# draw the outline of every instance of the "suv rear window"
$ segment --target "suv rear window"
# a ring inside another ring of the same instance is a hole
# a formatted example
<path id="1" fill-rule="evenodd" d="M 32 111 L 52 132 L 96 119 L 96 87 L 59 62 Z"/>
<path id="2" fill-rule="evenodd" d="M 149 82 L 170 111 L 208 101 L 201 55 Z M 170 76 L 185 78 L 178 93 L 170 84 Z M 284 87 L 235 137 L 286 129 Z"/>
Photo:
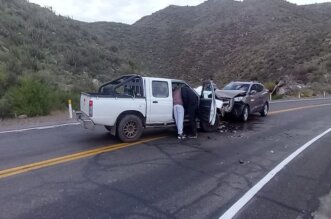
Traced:
<path id="1" fill-rule="evenodd" d="M 265 89 L 264 88 L 262 85 L 258 84 L 256 84 L 256 88 L 257 92 L 261 92 Z"/>

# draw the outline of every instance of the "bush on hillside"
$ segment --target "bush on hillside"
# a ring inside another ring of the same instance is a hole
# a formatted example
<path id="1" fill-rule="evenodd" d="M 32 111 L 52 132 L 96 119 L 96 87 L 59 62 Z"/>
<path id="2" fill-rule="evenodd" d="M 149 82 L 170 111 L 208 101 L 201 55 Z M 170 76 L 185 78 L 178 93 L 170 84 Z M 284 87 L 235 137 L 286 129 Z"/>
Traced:
<path id="1" fill-rule="evenodd" d="M 4 70 L 4 68 L 1 64 L 0 67 L 0 97 L 3 96 L 6 90 L 7 80 L 7 76 Z"/>
<path id="2" fill-rule="evenodd" d="M 301 90 L 300 94 L 301 92 L 301 97 L 306 97 L 304 98 L 315 96 L 314 93 L 314 91 L 310 89 L 306 88 L 302 90 Z"/>
<path id="3" fill-rule="evenodd" d="M 53 110 L 62 110 L 68 107 L 68 100 L 70 99 L 72 102 L 72 107 L 74 110 L 78 110 L 79 109 L 80 93 L 78 92 L 72 93 L 74 92 L 65 92 L 60 90 L 56 90 L 51 93 L 51 97 L 52 101 L 51 108 Z"/>
<path id="4" fill-rule="evenodd" d="M 0 118 L 2 119 L 6 117 L 9 117 L 11 112 L 12 107 L 9 102 L 7 98 L 3 97 L 4 98 L 0 98 Z"/>
<path id="5" fill-rule="evenodd" d="M 282 94 L 276 94 L 272 95 L 272 100 L 277 100 L 285 98 L 284 97 L 284 95 Z"/>
<path id="6" fill-rule="evenodd" d="M 26 115 L 31 116 L 46 115 L 50 113 L 52 100 L 51 97 L 51 90 L 48 86 L 43 84 L 36 80 L 26 77 L 21 79 L 18 85 L 12 88 L 9 92 L 9 101 L 13 108 L 13 112 L 17 115 L 25 114 Z"/>
<path id="7" fill-rule="evenodd" d="M 269 82 L 271 81 L 264 83 L 265 88 L 269 90 L 271 92 L 272 92 L 275 86 L 275 82 Z"/>

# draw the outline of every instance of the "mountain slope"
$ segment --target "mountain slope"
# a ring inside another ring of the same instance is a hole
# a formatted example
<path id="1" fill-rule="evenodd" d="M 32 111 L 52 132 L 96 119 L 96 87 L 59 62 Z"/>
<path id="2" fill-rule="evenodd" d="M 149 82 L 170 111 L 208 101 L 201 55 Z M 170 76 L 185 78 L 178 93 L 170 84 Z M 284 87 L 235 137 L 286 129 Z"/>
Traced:
<path id="1" fill-rule="evenodd" d="M 20 87 L 20 81 L 27 76 L 50 85 L 53 89 L 69 93 L 95 89 L 99 81 L 103 82 L 121 74 L 136 73 L 152 76 L 171 77 L 184 79 L 195 85 L 206 79 L 213 78 L 219 85 L 234 80 L 259 80 L 263 82 L 272 82 L 282 79 L 307 85 L 316 93 L 325 90 L 331 92 L 329 80 L 331 71 L 331 3 L 298 6 L 282 0 L 246 0 L 242 2 L 230 0 L 209 0 L 197 6 L 170 6 L 143 18 L 132 25 L 108 22 L 87 23 L 56 15 L 51 8 L 43 8 L 24 0 L 0 0 L 0 116 L 3 115 L 4 104 L 12 88 Z"/>
<path id="2" fill-rule="evenodd" d="M 19 75 L 30 74 L 49 75 L 50 77 L 59 76 L 51 79 L 57 84 L 64 88 L 72 89 L 72 85 L 79 90 L 82 82 L 79 78 L 84 74 L 89 78 L 97 78 L 101 80 L 109 79 L 128 66 L 129 58 L 124 56 L 112 43 L 105 44 L 96 34 L 91 33 L 85 23 L 73 20 L 67 17 L 57 16 L 49 8 L 42 8 L 34 4 L 31 4 L 24 0 L 0 0 L 0 64 L 13 79 L 8 83 L 11 85 L 15 84 Z M 116 26 L 116 24 L 107 24 L 112 25 Z"/>
<path id="3" fill-rule="evenodd" d="M 176 43 L 171 38 L 166 45 L 162 45 L 177 56 L 168 56 L 161 52 L 149 56 L 145 54 L 153 71 L 160 68 L 161 64 L 157 60 L 162 60 L 162 67 L 166 65 L 165 69 L 161 69 L 162 73 L 171 72 L 175 75 L 194 80 L 202 80 L 201 75 L 215 78 L 219 80 L 227 81 L 239 78 L 247 79 L 256 78 L 261 80 L 276 79 L 284 75 L 293 75 L 296 68 L 302 64 L 311 62 L 318 56 L 324 57 L 324 53 L 329 54 L 331 49 L 325 48 L 324 44 L 330 30 L 329 14 L 323 12 L 314 6 L 297 6 L 281 0 L 247 0 L 243 2 L 238 2 L 230 0 L 210 0 L 196 7 L 169 7 L 140 20 L 134 26 L 154 29 L 153 33 L 160 36 L 176 34 Z M 157 49 L 158 40 L 153 47 Z"/>

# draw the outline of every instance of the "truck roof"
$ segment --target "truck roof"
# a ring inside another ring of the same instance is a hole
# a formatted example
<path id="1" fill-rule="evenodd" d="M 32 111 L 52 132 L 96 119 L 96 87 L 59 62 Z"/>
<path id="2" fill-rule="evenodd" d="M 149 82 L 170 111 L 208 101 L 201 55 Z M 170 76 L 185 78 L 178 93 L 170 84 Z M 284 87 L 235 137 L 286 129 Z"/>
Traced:
<path id="1" fill-rule="evenodd" d="M 126 74 L 128 75 L 123 75 L 120 77 L 126 77 L 124 76 L 131 77 L 140 77 L 144 79 L 148 79 L 159 80 L 171 80 L 173 82 L 185 82 L 184 80 L 174 79 L 169 78 L 153 77 L 147 77 L 136 74 Z"/>
<path id="2" fill-rule="evenodd" d="M 141 78 L 146 79 L 161 80 L 171 80 L 173 82 L 185 82 L 185 81 L 177 79 L 165 78 L 151 77 L 143 77 Z"/>

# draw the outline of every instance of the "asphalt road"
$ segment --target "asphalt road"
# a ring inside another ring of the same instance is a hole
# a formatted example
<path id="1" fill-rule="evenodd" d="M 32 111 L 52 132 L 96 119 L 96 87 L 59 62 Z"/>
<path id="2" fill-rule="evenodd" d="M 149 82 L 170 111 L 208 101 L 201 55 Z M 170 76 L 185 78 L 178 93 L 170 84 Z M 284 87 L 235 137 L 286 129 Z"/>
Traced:
<path id="1" fill-rule="evenodd" d="M 70 126 L 50 129 L 0 134 L 0 218 L 161 218 L 219 218 L 237 201 L 277 165 L 304 144 L 331 127 L 331 99 L 324 100 L 272 103 L 269 117 L 252 116 L 248 123 L 244 124 L 225 120 L 217 133 L 199 133 L 198 139 L 177 140 L 174 130 L 157 129 L 146 132 L 143 139 L 163 138 L 131 145 L 121 144 L 101 127 L 93 131 L 85 130 L 78 126 Z M 328 133 L 297 156 L 276 175 L 235 214 L 235 218 L 310 218 L 316 215 L 328 214 L 328 204 L 331 199 L 331 133 Z"/>

